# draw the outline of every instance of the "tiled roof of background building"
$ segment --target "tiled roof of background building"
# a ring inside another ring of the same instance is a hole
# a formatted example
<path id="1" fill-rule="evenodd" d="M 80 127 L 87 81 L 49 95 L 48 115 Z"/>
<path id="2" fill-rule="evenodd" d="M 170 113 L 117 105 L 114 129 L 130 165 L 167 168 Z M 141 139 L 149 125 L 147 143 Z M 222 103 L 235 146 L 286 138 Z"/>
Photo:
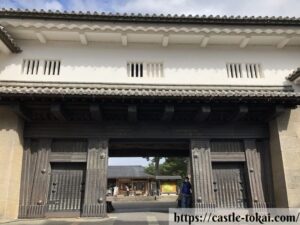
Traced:
<path id="1" fill-rule="evenodd" d="M 153 178 L 155 177 L 151 175 L 144 172 L 145 168 L 142 166 L 109 166 L 108 169 L 108 178 Z"/>

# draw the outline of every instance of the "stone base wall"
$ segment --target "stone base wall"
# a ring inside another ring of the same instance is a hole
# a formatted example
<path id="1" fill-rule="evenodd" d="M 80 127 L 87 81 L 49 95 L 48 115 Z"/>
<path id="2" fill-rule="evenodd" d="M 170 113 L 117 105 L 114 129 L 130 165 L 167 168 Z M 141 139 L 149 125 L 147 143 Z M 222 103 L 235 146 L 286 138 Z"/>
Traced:
<path id="1" fill-rule="evenodd" d="M 287 112 L 281 115 L 277 118 L 270 122 L 270 140 L 273 176 L 275 197 L 275 201 L 276 207 L 300 207 L 300 135 L 300 108 L 298 108 Z"/>
<path id="2" fill-rule="evenodd" d="M 18 217 L 19 199 L 20 192 L 21 170 L 22 166 L 23 144 L 23 123 L 21 119 L 12 111 L 6 107 L 0 106 L 0 219 L 15 219 Z"/>

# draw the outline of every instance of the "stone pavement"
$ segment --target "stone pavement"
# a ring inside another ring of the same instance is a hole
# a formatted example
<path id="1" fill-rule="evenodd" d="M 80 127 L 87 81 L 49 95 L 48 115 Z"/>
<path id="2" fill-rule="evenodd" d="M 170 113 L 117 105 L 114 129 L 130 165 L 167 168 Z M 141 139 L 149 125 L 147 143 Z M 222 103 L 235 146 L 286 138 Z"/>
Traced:
<path id="1" fill-rule="evenodd" d="M 76 218 L 66 219 L 62 218 L 52 219 L 44 219 L 20 220 L 8 222 L 3 224 L 12 225 L 168 225 L 168 208 L 172 208 L 176 206 L 176 203 L 172 202 L 137 202 L 129 203 L 124 202 L 120 203 L 115 203 L 114 206 L 117 210 L 113 213 L 109 213 L 108 218 Z"/>

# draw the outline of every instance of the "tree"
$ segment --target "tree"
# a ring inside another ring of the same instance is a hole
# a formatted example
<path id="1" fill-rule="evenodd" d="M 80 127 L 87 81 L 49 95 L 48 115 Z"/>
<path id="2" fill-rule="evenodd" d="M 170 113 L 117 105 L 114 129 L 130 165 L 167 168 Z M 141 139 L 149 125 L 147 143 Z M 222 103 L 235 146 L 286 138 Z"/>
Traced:
<path id="1" fill-rule="evenodd" d="M 161 157 L 154 157 L 150 160 L 149 156 L 148 158 L 147 156 L 147 160 L 150 161 L 151 161 L 149 165 L 145 168 L 145 172 L 150 173 L 148 174 L 156 175 L 156 176 L 160 175 L 160 163 Z"/>
<path id="2" fill-rule="evenodd" d="M 179 157 L 167 157 L 164 162 L 160 165 L 159 166 L 159 174 L 162 175 L 180 175 L 181 177 L 185 177 L 187 174 L 187 158 Z M 145 172 L 150 173 L 148 174 L 157 175 L 155 159 L 152 159 L 150 164 L 145 168 Z"/>

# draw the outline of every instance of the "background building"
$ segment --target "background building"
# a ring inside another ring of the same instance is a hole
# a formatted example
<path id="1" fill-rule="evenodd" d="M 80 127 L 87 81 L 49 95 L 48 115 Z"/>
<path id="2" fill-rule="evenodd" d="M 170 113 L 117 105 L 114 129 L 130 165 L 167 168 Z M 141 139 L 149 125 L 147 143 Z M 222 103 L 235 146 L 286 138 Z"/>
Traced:
<path id="1" fill-rule="evenodd" d="M 160 195 L 178 194 L 178 187 L 181 177 L 179 176 L 156 176 L 145 173 L 145 168 L 142 166 L 108 166 L 108 188 L 112 190 L 116 185 L 119 191 L 118 195 L 125 196 L 129 195 L 130 196 L 148 196 Z M 126 191 L 129 189 L 129 192 Z"/>
<path id="2" fill-rule="evenodd" d="M 119 195 L 128 196 L 126 195 L 133 196 L 147 196 L 151 195 L 152 190 L 151 189 L 151 184 L 155 181 L 155 177 L 149 174 L 145 173 L 144 168 L 145 167 L 139 166 L 109 166 L 108 169 L 108 188 L 114 187 L 117 186 L 119 190 Z M 126 191 L 129 190 L 129 192 Z"/>

